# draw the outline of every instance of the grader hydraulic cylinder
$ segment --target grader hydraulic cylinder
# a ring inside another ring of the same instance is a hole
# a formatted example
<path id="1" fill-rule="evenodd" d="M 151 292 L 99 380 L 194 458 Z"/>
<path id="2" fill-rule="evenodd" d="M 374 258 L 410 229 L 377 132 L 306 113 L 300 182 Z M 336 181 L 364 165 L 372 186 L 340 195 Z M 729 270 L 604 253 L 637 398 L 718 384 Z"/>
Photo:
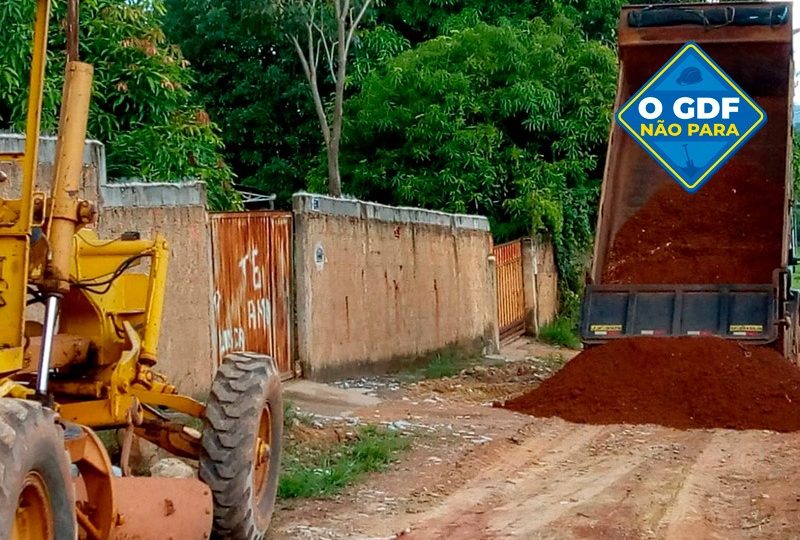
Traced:
<path id="1" fill-rule="evenodd" d="M 70 289 L 69 277 L 71 260 L 73 256 L 74 237 L 78 224 L 91 219 L 92 208 L 88 202 L 79 200 L 78 194 L 80 189 L 84 150 L 92 85 L 93 69 L 91 65 L 72 60 L 67 65 L 56 153 L 56 166 L 49 207 L 46 235 L 50 245 L 42 287 L 46 301 L 46 307 L 37 382 L 37 394 L 46 396 L 50 363 L 60 300 Z"/>

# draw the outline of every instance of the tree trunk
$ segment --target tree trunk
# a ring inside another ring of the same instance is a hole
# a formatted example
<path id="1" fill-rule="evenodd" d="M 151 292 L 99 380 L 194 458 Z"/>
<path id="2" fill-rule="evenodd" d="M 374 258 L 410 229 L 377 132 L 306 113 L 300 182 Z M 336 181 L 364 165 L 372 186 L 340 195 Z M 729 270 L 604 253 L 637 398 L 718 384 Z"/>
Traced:
<path id="1" fill-rule="evenodd" d="M 336 197 L 341 197 L 342 193 L 341 185 L 341 181 L 339 169 L 339 140 L 337 137 L 335 140 L 331 140 L 331 144 L 327 147 L 328 167 L 328 189 L 329 195 Z"/>
<path id="2" fill-rule="evenodd" d="M 337 46 L 337 71 L 335 81 L 335 91 L 333 117 L 331 126 L 330 143 L 328 147 L 329 195 L 341 197 L 342 192 L 339 165 L 339 154 L 342 135 L 343 113 L 343 105 L 346 74 L 347 50 L 348 44 L 346 23 L 349 10 L 349 2 L 345 1 L 344 6 L 337 5 L 337 35 L 338 39 Z"/>

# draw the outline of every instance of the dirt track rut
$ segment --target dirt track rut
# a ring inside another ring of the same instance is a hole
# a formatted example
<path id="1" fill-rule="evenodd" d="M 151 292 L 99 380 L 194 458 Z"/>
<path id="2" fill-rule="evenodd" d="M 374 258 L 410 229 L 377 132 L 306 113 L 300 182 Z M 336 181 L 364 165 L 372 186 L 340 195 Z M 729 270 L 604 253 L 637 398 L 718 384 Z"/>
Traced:
<path id="1" fill-rule="evenodd" d="M 520 538 L 785 538 L 800 537 L 797 509 L 800 490 L 790 479 L 798 474 L 800 436 L 753 431 L 679 431 L 652 426 L 580 426 L 553 419 L 537 421 L 524 429 L 528 437 L 519 445 L 500 444 L 490 456 L 483 456 L 480 472 L 438 506 L 418 517 L 408 538 L 448 538 L 471 539 Z"/>

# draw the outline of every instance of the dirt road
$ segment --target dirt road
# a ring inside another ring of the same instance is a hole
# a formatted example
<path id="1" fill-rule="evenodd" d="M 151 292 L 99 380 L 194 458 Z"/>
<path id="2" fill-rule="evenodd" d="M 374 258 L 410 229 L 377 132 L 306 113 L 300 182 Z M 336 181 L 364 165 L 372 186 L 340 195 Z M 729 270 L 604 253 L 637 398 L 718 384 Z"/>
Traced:
<path id="1" fill-rule="evenodd" d="M 466 466 L 481 469 L 467 483 L 413 524 L 411 538 L 726 538 L 749 537 L 790 538 L 800 531 L 797 512 L 800 489 L 786 480 L 798 474 L 798 437 L 757 432 L 681 432 L 653 427 L 577 426 L 558 421 L 544 420 L 525 427 L 526 438 L 520 445 L 498 444 L 492 453 Z"/>
<path id="2" fill-rule="evenodd" d="M 274 530 L 278 538 L 395 538 L 425 539 L 580 538 L 800 538 L 800 485 L 794 479 L 800 477 L 800 434 L 778 434 L 774 432 L 714 430 L 681 431 L 654 426 L 592 426 L 571 424 L 561 420 L 533 418 L 476 403 L 468 381 L 450 381 L 458 391 L 442 392 L 444 381 L 437 381 L 439 391 L 428 394 L 428 384 L 410 390 L 406 396 L 357 413 L 365 419 L 385 421 L 404 420 L 428 431 L 390 472 L 373 476 L 364 484 L 352 488 L 337 499 L 294 503 L 279 510 Z"/>

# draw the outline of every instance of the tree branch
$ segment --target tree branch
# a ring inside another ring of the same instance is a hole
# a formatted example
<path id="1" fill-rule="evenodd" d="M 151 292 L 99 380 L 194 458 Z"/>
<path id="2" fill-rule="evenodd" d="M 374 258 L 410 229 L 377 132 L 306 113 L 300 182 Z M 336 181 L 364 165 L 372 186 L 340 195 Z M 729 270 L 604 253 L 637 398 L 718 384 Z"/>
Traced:
<path id="1" fill-rule="evenodd" d="M 365 0 L 355 20 L 352 19 L 352 11 L 350 14 L 351 22 L 346 41 L 345 48 L 345 55 L 349 52 L 349 48 L 351 44 L 354 34 L 361 21 L 367 10 L 372 0 Z"/>
<path id="2" fill-rule="evenodd" d="M 330 74 L 334 83 L 336 83 L 336 76 L 334 70 L 335 63 L 333 57 L 333 51 L 339 41 L 333 41 L 329 47 L 324 31 L 324 23 L 320 25 L 314 25 L 319 35 L 319 40 L 322 44 L 324 48 Z"/>
<path id="3" fill-rule="evenodd" d="M 328 183 L 329 193 L 336 196 L 341 196 L 341 180 L 339 168 L 339 153 L 342 140 L 343 122 L 343 107 L 346 79 L 348 53 L 357 29 L 370 6 L 374 0 L 362 0 L 362 5 L 358 6 L 356 0 L 325 0 L 320 7 L 320 13 L 316 14 L 319 0 L 299 0 L 303 7 L 309 7 L 306 22 L 307 43 L 305 49 L 300 45 L 299 36 L 289 36 L 297 52 L 310 86 L 328 157 Z M 334 83 L 332 115 L 329 120 L 320 92 L 318 74 L 320 58 L 323 50 L 329 71 Z M 336 23 L 335 37 L 327 38 L 325 25 L 326 14 L 325 10 L 332 2 L 334 10 Z M 315 19 L 319 15 L 319 22 Z"/>
<path id="4" fill-rule="evenodd" d="M 295 36 L 291 36 L 286 33 L 286 36 L 293 44 L 300 60 L 304 72 L 309 82 L 311 81 L 311 75 L 309 63 L 305 55 L 303 50 Z"/>
<path id="5" fill-rule="evenodd" d="M 326 148 L 330 143 L 331 134 L 318 86 L 316 74 L 316 69 L 312 70 L 311 67 L 313 60 L 313 43 L 309 43 L 310 50 L 307 56 L 300 45 L 299 41 L 295 36 L 291 36 L 287 36 L 293 44 L 297 53 L 310 87 L 315 108 L 320 124 L 321 131 Z"/>
<path id="6" fill-rule="evenodd" d="M 335 88 L 334 105 L 331 135 L 332 147 L 337 148 L 341 138 L 343 109 L 344 90 L 346 81 L 347 56 L 346 45 L 347 25 L 346 20 L 350 4 L 350 0 L 344 0 L 343 8 L 340 2 L 343 0 L 335 0 L 338 7 L 337 11 L 338 15 L 337 20 L 337 37 L 338 45 L 336 50 L 337 54 L 337 74 Z"/>

